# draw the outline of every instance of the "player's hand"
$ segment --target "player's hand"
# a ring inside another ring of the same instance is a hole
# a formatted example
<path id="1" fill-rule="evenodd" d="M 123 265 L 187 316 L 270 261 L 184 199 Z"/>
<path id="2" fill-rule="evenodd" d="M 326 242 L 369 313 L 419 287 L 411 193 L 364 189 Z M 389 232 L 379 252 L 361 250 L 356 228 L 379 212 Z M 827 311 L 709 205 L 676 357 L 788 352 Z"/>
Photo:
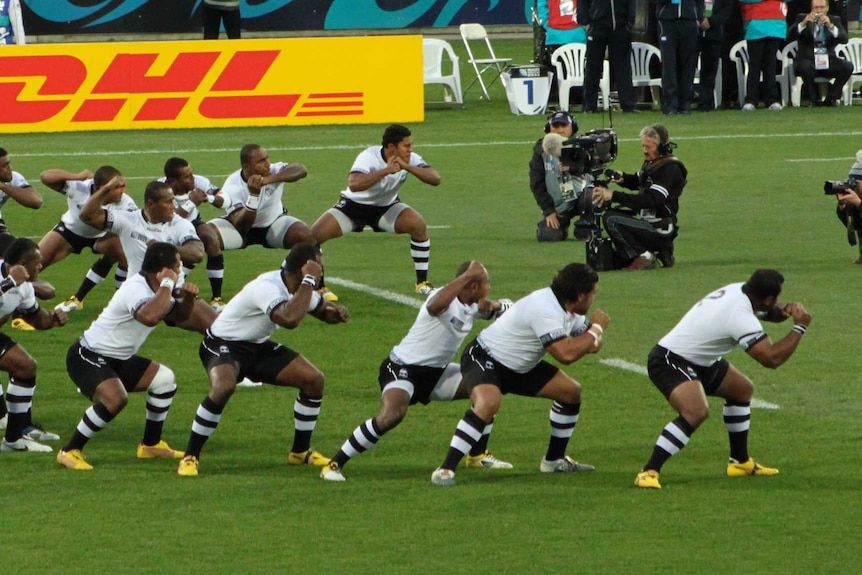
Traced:
<path id="1" fill-rule="evenodd" d="M 471 260 L 469 265 L 463 274 L 471 281 L 480 281 L 484 276 L 487 272 L 486 267 L 477 260 Z"/>
<path id="2" fill-rule="evenodd" d="M 250 195 L 260 195 L 262 189 L 266 184 L 264 177 L 256 174 L 249 177 L 247 182 Z"/>
<path id="3" fill-rule="evenodd" d="M 24 266 L 18 264 L 10 267 L 8 271 L 8 276 L 12 278 L 16 285 L 20 285 L 30 279 L 30 274 Z"/>
<path id="4" fill-rule="evenodd" d="M 199 188 L 196 188 L 189 192 L 188 196 L 190 200 L 198 206 L 202 203 L 207 202 L 207 193 Z"/>
<path id="5" fill-rule="evenodd" d="M 603 330 L 606 329 L 610 321 L 608 314 L 599 308 L 598 310 L 596 310 L 590 315 L 589 320 L 591 324 L 597 325 L 601 326 Z"/>
<path id="6" fill-rule="evenodd" d="M 404 163 L 397 155 L 393 155 L 389 160 L 387 164 L 388 169 L 390 174 L 395 174 L 401 171 L 404 167 Z"/>
<path id="7" fill-rule="evenodd" d="M 160 284 L 164 279 L 168 279 L 173 282 L 176 283 L 178 279 L 178 275 L 173 269 L 165 267 L 160 270 L 156 275 L 156 278 Z"/>
<path id="8" fill-rule="evenodd" d="M 812 318 L 811 314 L 807 311 L 801 303 L 793 302 L 785 305 L 782 312 L 793 319 L 794 323 L 806 326 L 810 325 Z"/>
<path id="9" fill-rule="evenodd" d="M 94 175 L 92 171 L 88 169 L 83 170 L 77 174 L 77 179 L 81 181 L 82 181 L 93 178 Z"/>
<path id="10" fill-rule="evenodd" d="M 54 326 L 62 326 L 66 324 L 68 320 L 68 317 L 65 311 L 59 310 L 53 310 L 49 313 L 52 318 Z"/>
<path id="11" fill-rule="evenodd" d="M 337 321 L 334 323 L 346 323 L 349 319 L 349 312 L 347 308 L 343 306 L 339 305 L 333 305 L 334 310 L 335 312 L 335 316 Z"/>
<path id="12" fill-rule="evenodd" d="M 311 275 L 315 277 L 318 283 L 323 272 L 322 266 L 317 262 L 313 260 L 309 260 L 302 266 L 301 270 L 304 275 Z"/>
<path id="13" fill-rule="evenodd" d="M 199 287 L 195 284 L 189 283 L 185 283 L 176 291 L 179 291 L 181 296 L 186 297 L 193 299 L 199 295 L 200 291 Z"/>

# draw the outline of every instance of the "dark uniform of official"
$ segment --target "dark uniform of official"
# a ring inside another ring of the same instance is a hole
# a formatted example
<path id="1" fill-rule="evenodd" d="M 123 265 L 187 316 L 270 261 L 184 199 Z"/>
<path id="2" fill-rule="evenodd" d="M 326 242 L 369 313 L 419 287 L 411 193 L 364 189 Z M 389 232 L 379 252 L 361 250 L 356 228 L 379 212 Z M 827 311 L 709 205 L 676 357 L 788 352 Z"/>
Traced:
<path id="1" fill-rule="evenodd" d="M 820 101 L 815 77 L 835 78 L 829 86 L 826 104 L 831 105 L 839 104 L 844 86 L 854 71 L 853 63 L 838 57 L 834 51 L 835 45 L 848 43 L 848 34 L 839 16 L 827 15 L 837 31 L 835 37 L 826 27 L 819 24 L 807 23 L 800 33 L 799 26 L 806 15 L 800 14 L 788 30 L 788 39 L 798 41 L 798 47 L 795 63 L 795 73 L 803 80 L 805 91 L 810 105 L 817 105 Z M 815 62 L 819 52 L 828 58 L 828 66 L 818 70 Z"/>
<path id="2" fill-rule="evenodd" d="M 662 66 L 661 106 L 663 114 L 673 114 L 689 111 L 692 97 L 694 75 L 697 67 L 697 55 L 699 24 L 704 16 L 704 0 L 658 0 L 656 10 L 659 31 Z"/>
<path id="3" fill-rule="evenodd" d="M 583 111 L 587 113 L 594 112 L 597 107 L 598 89 L 603 70 L 604 55 L 607 48 L 614 79 L 616 83 L 621 107 L 624 112 L 634 111 L 636 106 L 631 71 L 631 53 L 632 31 L 634 25 L 636 12 L 636 0 L 579 0 L 577 8 L 577 22 L 583 26 L 590 26 L 587 35 L 586 69 L 583 96 Z"/>

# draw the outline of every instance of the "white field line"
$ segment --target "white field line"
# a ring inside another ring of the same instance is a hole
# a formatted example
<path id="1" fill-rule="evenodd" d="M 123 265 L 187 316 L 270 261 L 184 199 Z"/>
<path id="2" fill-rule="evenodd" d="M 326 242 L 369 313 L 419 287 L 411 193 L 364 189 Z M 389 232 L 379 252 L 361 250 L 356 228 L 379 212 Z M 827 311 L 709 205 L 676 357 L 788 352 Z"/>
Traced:
<path id="1" fill-rule="evenodd" d="M 633 372 L 645 376 L 647 375 L 647 370 L 644 366 L 616 358 L 600 359 L 600 363 L 608 366 Z M 779 405 L 754 398 L 751 399 L 751 407 L 755 408 L 771 410 L 776 410 L 780 409 Z"/>

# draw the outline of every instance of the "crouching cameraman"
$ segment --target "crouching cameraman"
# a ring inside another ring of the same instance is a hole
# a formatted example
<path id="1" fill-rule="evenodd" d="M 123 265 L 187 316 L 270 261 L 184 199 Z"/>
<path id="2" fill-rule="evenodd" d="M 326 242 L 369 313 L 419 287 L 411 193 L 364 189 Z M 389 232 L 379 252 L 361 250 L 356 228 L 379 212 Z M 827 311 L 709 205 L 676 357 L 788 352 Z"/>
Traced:
<path id="1" fill-rule="evenodd" d="M 543 219 L 538 223 L 536 235 L 539 242 L 563 241 L 567 239 L 569 226 L 573 218 L 578 215 L 578 198 L 587 186 L 592 185 L 592 177 L 588 174 L 577 176 L 569 173 L 568 167 L 561 163 L 559 158 L 552 155 L 543 149 L 544 137 L 536 142 L 529 165 L 530 187 L 536 201 L 542 211 Z M 574 117 L 566 111 L 559 111 L 550 116 L 545 125 L 545 133 L 557 134 L 567 140 L 577 133 L 579 127 Z M 576 223 L 574 232 L 577 237 L 583 238 L 589 230 L 587 229 L 581 234 Z"/>
<path id="2" fill-rule="evenodd" d="M 670 141 L 668 131 L 663 125 L 657 124 L 641 129 L 640 138 L 645 161 L 637 175 L 615 171 L 612 181 L 628 189 L 639 190 L 637 194 L 614 191 L 602 186 L 596 186 L 592 193 L 593 205 L 617 204 L 616 208 L 606 209 L 602 217 L 605 229 L 612 240 L 617 267 L 634 270 L 655 268 L 657 258 L 664 267 L 671 267 L 675 264 L 673 243 L 678 234 L 677 215 L 679 207 L 678 201 L 686 184 L 687 170 L 680 160 L 672 153 L 676 145 Z"/>
<path id="3" fill-rule="evenodd" d="M 827 194 L 835 194 L 838 201 L 836 213 L 839 219 L 847 229 L 847 237 L 850 245 L 859 245 L 860 254 L 854 263 L 862 265 L 862 200 L 859 196 L 862 196 L 862 149 L 856 153 L 856 161 L 852 167 L 845 182 L 826 182 L 825 190 Z"/>

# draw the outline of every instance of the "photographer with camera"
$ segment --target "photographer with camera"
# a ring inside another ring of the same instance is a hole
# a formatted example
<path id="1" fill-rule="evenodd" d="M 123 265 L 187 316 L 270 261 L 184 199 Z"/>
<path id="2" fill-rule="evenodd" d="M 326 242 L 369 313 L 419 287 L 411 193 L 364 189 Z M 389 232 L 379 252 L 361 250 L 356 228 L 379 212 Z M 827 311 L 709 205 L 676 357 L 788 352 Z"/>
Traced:
<path id="1" fill-rule="evenodd" d="M 827 0 L 811 0 L 811 12 L 798 15 L 794 23 L 788 28 L 788 40 L 798 40 L 798 49 L 795 61 L 795 74 L 803 80 L 805 92 L 808 98 L 808 106 L 840 106 L 842 92 L 846 83 L 854 72 L 853 63 L 838 57 L 834 52 L 836 45 L 848 43 L 848 33 L 838 16 L 828 15 L 829 7 Z M 833 79 L 828 85 L 827 97 L 821 103 L 815 79 L 819 77 Z"/>
<path id="2" fill-rule="evenodd" d="M 672 154 L 676 144 L 670 141 L 667 129 L 660 123 L 643 128 L 640 133 L 641 145 L 645 160 L 637 175 L 614 171 L 612 181 L 630 190 L 638 190 L 637 194 L 613 191 L 604 186 L 596 186 L 592 193 L 592 201 L 595 206 L 617 204 L 618 208 L 606 209 L 602 217 L 602 221 L 613 244 L 615 258 L 621 267 L 631 270 L 652 269 L 657 265 L 656 258 L 665 267 L 672 267 L 675 263 L 673 243 L 678 234 L 677 215 L 679 207 L 678 201 L 687 182 L 687 170 L 683 163 Z"/>
<path id="3" fill-rule="evenodd" d="M 824 190 L 827 195 L 835 195 L 838 202 L 836 212 L 839 219 L 847 229 L 847 237 L 849 245 L 859 245 L 860 255 L 853 263 L 862 264 L 862 149 L 856 152 L 856 161 L 851 168 L 847 180 L 842 182 L 826 181 Z"/>
<path id="4" fill-rule="evenodd" d="M 578 214 L 577 201 L 587 187 L 591 185 L 593 180 L 590 174 L 572 174 L 569 166 L 543 148 L 545 137 L 536 142 L 529 165 L 530 187 L 536 201 L 542 211 L 543 219 L 537 225 L 536 237 L 539 242 L 553 242 L 566 240 L 571 219 Z M 577 134 L 578 124 L 574 117 L 566 111 L 558 111 L 549 117 L 544 128 L 545 134 L 555 134 L 567 140 Z M 580 237 L 576 223 L 575 235 Z"/>

